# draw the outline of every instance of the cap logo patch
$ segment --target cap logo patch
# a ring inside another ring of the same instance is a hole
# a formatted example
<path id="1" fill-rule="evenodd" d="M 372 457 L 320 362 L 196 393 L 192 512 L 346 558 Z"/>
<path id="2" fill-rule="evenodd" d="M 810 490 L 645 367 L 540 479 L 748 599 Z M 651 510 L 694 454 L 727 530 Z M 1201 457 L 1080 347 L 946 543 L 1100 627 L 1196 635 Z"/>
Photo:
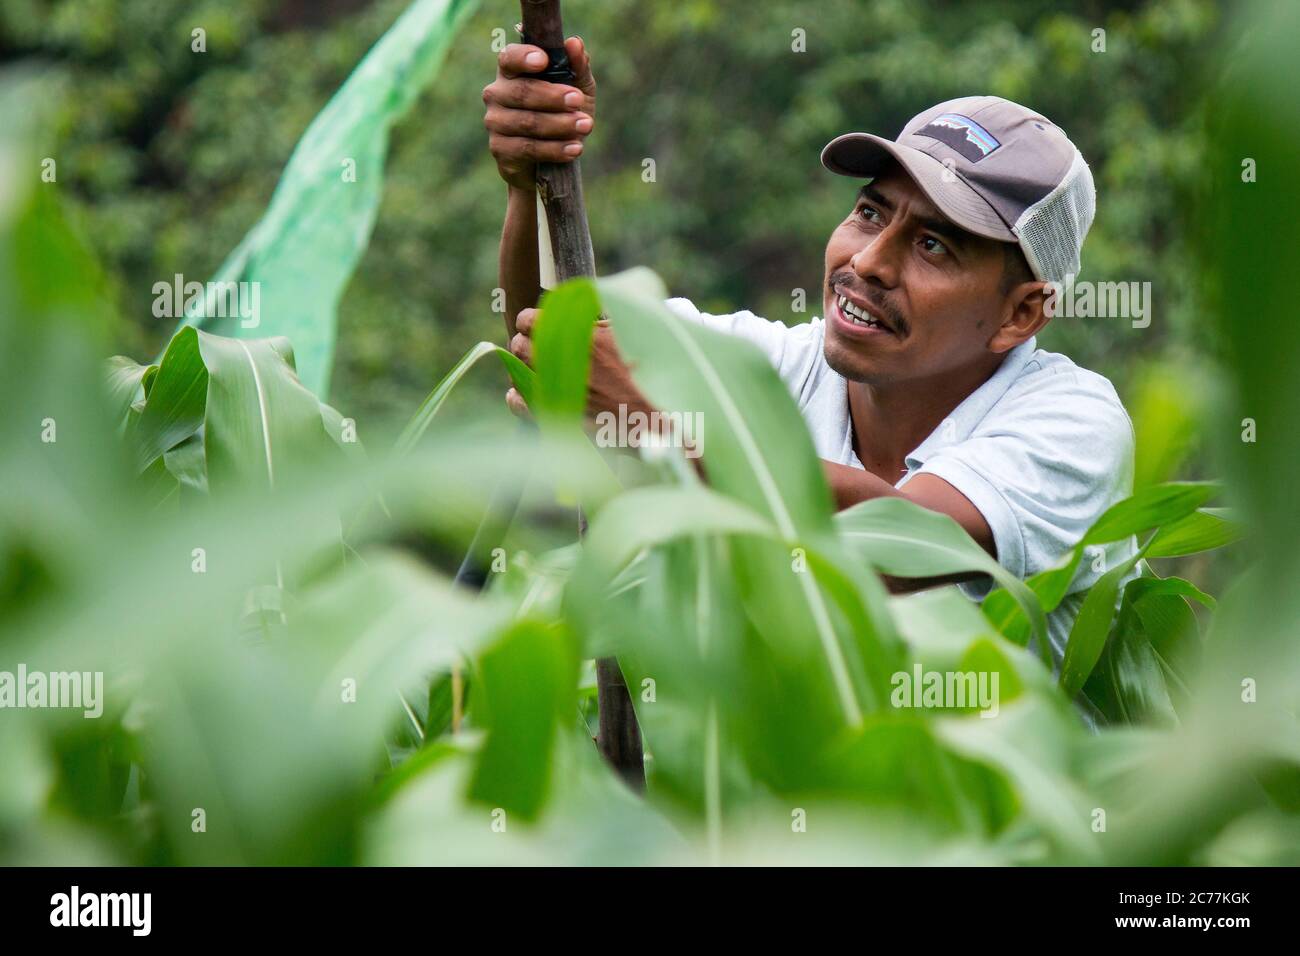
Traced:
<path id="1" fill-rule="evenodd" d="M 945 113 L 936 118 L 915 134 L 935 139 L 950 147 L 972 163 L 979 161 L 1000 147 L 1000 142 L 971 118 L 953 113 Z"/>

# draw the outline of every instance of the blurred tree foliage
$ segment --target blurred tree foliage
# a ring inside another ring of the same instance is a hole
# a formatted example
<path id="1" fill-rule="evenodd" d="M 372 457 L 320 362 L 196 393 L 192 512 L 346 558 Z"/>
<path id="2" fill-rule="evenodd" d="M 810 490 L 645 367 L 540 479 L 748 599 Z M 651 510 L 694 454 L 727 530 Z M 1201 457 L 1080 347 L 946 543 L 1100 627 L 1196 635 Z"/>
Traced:
<path id="1" fill-rule="evenodd" d="M 822 169 L 817 156 L 827 139 L 854 128 L 894 135 L 915 112 L 942 99 L 972 93 L 993 93 L 1032 105 L 1067 130 L 1093 166 L 1100 210 L 1084 255 L 1084 278 L 1152 282 L 1155 315 L 1148 330 L 1117 319 L 1057 319 L 1041 342 L 1115 378 L 1122 392 L 1148 359 L 1190 357 L 1205 348 L 1194 307 L 1185 213 L 1202 157 L 1200 86 L 1222 13 L 1216 0 L 839 0 L 817 3 L 686 0 L 654 5 L 623 0 L 570 0 L 564 7 L 570 32 L 585 36 L 600 88 L 597 125 L 583 162 L 598 268 L 604 273 L 643 263 L 663 273 L 672 290 L 716 311 L 744 308 L 794 323 L 818 310 L 824 242 L 851 203 L 855 185 Z M 264 209 L 286 159 L 310 120 L 404 6 L 403 0 L 186 2 L 178 0 L 7 0 L 0 12 L 0 58 L 36 57 L 67 66 L 71 91 L 59 124 L 58 174 L 86 235 L 110 273 L 122 324 L 117 350 L 148 358 L 167 340 L 174 322 L 152 316 L 152 283 L 179 274 L 205 280 Z M 459 39 L 445 70 L 394 137 L 386 192 L 373 242 L 343 300 L 333 401 L 359 418 L 410 411 L 472 341 L 503 336 L 502 318 L 491 311 L 504 192 L 485 147 L 480 90 L 495 74 L 494 29 L 511 31 L 519 10 L 513 0 L 486 0 Z M 480 375 L 478 398 L 496 401 L 505 388 Z M 792 290 L 807 289 L 808 312 L 792 312 Z M 206 54 L 190 51 L 194 28 L 206 29 Z M 644 159 L 654 159 L 655 182 L 643 181 Z M 1105 29 L 1105 52 L 1093 52 L 1096 29 Z"/>

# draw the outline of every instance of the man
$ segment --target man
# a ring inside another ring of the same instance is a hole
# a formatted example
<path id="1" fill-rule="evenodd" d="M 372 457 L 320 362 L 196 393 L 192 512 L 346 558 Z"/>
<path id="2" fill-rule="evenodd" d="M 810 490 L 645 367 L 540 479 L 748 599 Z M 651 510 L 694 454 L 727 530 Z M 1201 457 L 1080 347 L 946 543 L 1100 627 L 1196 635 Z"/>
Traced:
<path id="1" fill-rule="evenodd" d="M 822 164 L 833 172 L 865 181 L 848 216 L 833 230 L 826 248 L 822 318 L 791 328 L 744 311 L 728 315 L 701 314 L 687 298 L 667 303 L 680 316 L 751 341 L 765 352 L 799 403 L 839 508 L 880 496 L 899 496 L 952 517 L 1010 572 L 1025 578 L 1055 564 L 1107 507 L 1128 495 L 1132 480 L 1133 433 L 1129 418 L 1109 381 L 1037 346 L 1035 336 L 1050 320 L 1047 283 L 1078 272 L 1081 245 L 1093 218 L 1095 193 L 1088 165 L 1059 127 L 1025 107 L 991 96 L 970 96 L 937 105 L 912 118 L 896 141 L 858 132 L 838 136 L 821 151 Z M 594 125 L 595 83 L 583 41 L 572 37 L 565 44 L 577 78 L 572 87 L 527 78 L 547 64 L 540 48 L 517 44 L 500 53 L 498 78 L 483 90 L 491 151 L 510 190 L 500 255 L 500 277 L 510 315 L 517 315 L 510 349 L 527 362 L 539 293 L 533 163 L 577 157 Z M 621 362 L 608 329 L 596 330 L 589 409 L 650 409 Z M 1061 606 L 1048 617 L 1052 650 L 1058 664 L 1084 592 L 1105 570 L 1134 553 L 1132 539 L 1088 556 Z M 992 582 L 983 576 L 960 581 L 972 599 L 986 595 Z M 518 414 L 527 411 L 513 389 L 506 399 Z"/>

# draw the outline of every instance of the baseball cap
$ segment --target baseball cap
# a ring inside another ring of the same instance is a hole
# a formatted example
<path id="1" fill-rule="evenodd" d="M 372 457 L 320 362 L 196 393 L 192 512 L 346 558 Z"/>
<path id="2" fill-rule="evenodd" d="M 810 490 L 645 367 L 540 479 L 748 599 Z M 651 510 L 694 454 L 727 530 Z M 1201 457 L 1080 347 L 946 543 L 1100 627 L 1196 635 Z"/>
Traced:
<path id="1" fill-rule="evenodd" d="M 899 163 L 936 207 L 957 225 L 977 235 L 1019 244 L 1036 279 L 1060 282 L 1079 271 L 1081 246 L 1095 214 L 1095 188 L 1087 162 L 1062 130 L 1040 114 L 1014 102 L 996 96 L 969 96 L 943 102 L 911 118 L 895 141 L 861 131 L 843 134 L 830 141 L 821 152 L 822 165 L 838 174 L 863 178 L 876 175 L 893 159 Z"/>

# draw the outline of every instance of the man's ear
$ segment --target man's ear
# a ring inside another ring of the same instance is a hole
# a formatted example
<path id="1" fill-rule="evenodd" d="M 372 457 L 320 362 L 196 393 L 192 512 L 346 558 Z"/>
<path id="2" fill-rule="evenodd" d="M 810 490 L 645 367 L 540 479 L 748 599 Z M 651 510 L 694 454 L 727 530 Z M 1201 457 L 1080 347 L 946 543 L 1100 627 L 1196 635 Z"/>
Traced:
<path id="1" fill-rule="evenodd" d="M 1003 353 L 1026 341 L 1038 333 L 1051 320 L 1046 302 L 1048 295 L 1047 283 L 1043 281 L 1032 281 L 1018 284 L 1006 293 L 1002 311 L 1002 322 L 989 341 L 988 348 L 995 353 Z"/>

